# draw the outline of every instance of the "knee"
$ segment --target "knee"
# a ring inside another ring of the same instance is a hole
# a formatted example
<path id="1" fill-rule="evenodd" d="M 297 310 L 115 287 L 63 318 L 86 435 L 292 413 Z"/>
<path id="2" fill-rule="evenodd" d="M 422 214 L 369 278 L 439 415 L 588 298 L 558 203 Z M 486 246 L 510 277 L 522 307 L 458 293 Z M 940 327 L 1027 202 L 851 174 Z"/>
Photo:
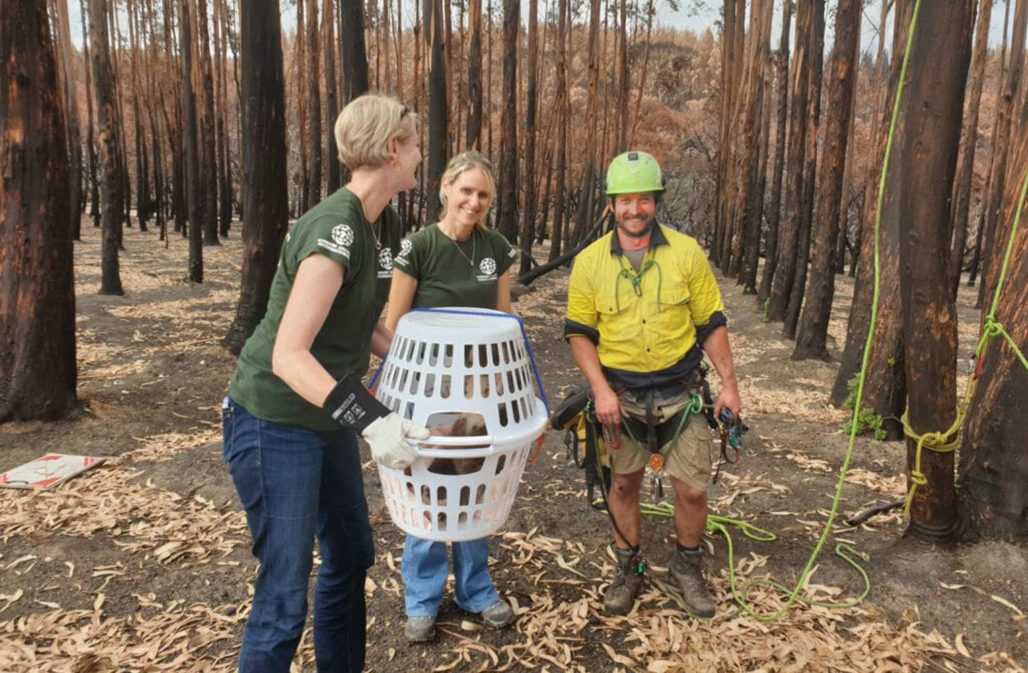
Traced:
<path id="1" fill-rule="evenodd" d="M 680 483 L 675 485 L 676 500 L 679 506 L 687 507 L 691 508 L 704 507 L 707 501 L 707 496 L 706 491 Z"/>
<path id="2" fill-rule="evenodd" d="M 641 485 L 641 475 L 634 474 L 614 474 L 611 486 L 611 496 L 619 500 L 625 500 L 638 499 Z"/>

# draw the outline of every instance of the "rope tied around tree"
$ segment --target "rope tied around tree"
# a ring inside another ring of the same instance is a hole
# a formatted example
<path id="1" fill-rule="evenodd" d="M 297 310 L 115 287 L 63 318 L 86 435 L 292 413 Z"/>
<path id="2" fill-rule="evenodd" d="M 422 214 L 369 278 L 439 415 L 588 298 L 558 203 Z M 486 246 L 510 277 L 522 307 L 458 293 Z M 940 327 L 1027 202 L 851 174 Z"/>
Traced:
<path id="1" fill-rule="evenodd" d="M 956 416 L 950 428 L 943 432 L 928 432 L 920 434 L 913 429 L 909 421 L 909 409 L 903 413 L 901 419 L 905 436 L 916 441 L 914 464 L 910 474 L 910 486 L 904 502 L 904 516 L 908 516 L 913 499 L 918 487 L 927 485 L 928 481 L 921 469 L 922 450 L 926 448 L 937 453 L 947 453 L 955 451 L 961 444 L 963 426 L 967 416 L 967 410 L 977 384 L 986 348 L 993 338 L 999 336 L 1003 337 L 1024 369 L 1028 372 L 1028 360 L 1000 321 L 996 320 L 996 313 L 1004 285 L 1028 190 L 1028 172 L 1026 172 L 1021 188 L 1018 203 L 1004 255 L 1000 274 L 989 311 L 984 318 L 980 337 L 975 350 L 976 368 L 970 379 L 962 399 L 958 406 Z"/>

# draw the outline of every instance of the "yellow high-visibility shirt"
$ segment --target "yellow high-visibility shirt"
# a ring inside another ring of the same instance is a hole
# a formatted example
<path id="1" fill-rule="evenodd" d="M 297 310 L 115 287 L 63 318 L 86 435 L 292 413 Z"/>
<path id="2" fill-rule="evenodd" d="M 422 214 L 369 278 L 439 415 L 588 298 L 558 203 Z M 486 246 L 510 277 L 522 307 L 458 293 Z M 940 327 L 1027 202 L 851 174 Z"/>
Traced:
<path id="1" fill-rule="evenodd" d="M 649 374 L 666 372 L 675 378 L 693 369 L 702 359 L 702 352 L 697 344 L 697 327 L 703 339 L 715 327 L 725 324 L 721 292 L 705 255 L 695 238 L 656 224 L 649 247 L 637 273 L 623 252 L 614 231 L 600 238 L 577 255 L 569 282 L 565 337 L 580 334 L 596 343 L 600 362 L 608 374 L 625 373 L 629 387 L 635 386 L 630 380 L 655 382 L 651 377 L 633 377 L 634 373 Z"/>

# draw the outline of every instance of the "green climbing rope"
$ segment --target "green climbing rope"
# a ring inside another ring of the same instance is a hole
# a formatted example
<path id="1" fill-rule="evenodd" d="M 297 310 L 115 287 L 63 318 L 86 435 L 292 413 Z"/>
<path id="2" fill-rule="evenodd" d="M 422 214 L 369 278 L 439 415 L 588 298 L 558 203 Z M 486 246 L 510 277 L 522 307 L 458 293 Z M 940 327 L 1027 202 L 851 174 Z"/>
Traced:
<path id="1" fill-rule="evenodd" d="M 879 236 L 886 178 L 893 148 L 896 127 L 904 91 L 911 50 L 921 6 L 921 0 L 916 0 L 907 37 L 897 90 L 890 121 L 878 190 L 876 214 L 874 223 L 873 290 L 871 312 L 854 401 L 854 418 L 850 426 L 849 442 L 838 477 L 828 518 L 795 586 L 790 590 L 779 584 L 767 582 L 787 595 L 785 604 L 772 613 L 758 613 L 748 600 L 749 591 L 741 596 L 734 582 L 734 567 L 730 569 L 733 595 L 737 603 L 749 615 L 761 621 L 776 621 L 785 615 L 797 601 L 814 570 L 814 566 L 834 528 L 834 522 L 838 514 L 844 482 L 854 453 L 858 425 L 856 418 L 861 408 L 865 382 L 879 306 L 881 269 Z M 860 596 L 845 605 L 857 604 L 869 592 L 870 582 L 866 572 L 853 557 L 858 555 L 851 546 L 839 544 L 835 551 L 857 569 L 865 580 L 865 590 Z M 727 538 L 730 550 L 732 544 L 726 530 L 714 528 Z"/>
<path id="2" fill-rule="evenodd" d="M 977 370 L 971 377 L 950 428 L 943 432 L 916 433 L 909 423 L 908 412 L 904 412 L 901 418 L 905 436 L 916 441 L 914 461 L 910 476 L 911 484 L 905 499 L 904 515 L 909 517 L 909 511 L 917 488 L 927 484 L 927 479 L 921 468 L 922 453 L 925 448 L 938 453 L 952 452 L 960 445 L 962 431 L 970 401 L 976 388 L 978 375 Z M 1028 190 L 1028 171 L 1022 184 L 1009 238 L 1004 254 L 1000 274 L 989 311 L 984 318 L 982 332 L 975 350 L 975 359 L 980 363 L 989 342 L 996 336 L 1003 336 L 1024 368 L 1028 372 L 1028 361 L 1006 329 L 996 318 L 996 313 L 1004 285 Z"/>

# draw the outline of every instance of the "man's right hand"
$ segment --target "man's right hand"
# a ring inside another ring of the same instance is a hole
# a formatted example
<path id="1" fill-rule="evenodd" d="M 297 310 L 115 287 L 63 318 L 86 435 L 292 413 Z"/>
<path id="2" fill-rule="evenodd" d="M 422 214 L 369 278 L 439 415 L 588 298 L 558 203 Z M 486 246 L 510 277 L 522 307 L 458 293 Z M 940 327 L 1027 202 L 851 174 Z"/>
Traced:
<path id="1" fill-rule="evenodd" d="M 597 419 L 600 423 L 605 425 L 620 424 L 621 418 L 621 411 L 618 396 L 608 385 L 594 391 L 594 406 Z"/>

